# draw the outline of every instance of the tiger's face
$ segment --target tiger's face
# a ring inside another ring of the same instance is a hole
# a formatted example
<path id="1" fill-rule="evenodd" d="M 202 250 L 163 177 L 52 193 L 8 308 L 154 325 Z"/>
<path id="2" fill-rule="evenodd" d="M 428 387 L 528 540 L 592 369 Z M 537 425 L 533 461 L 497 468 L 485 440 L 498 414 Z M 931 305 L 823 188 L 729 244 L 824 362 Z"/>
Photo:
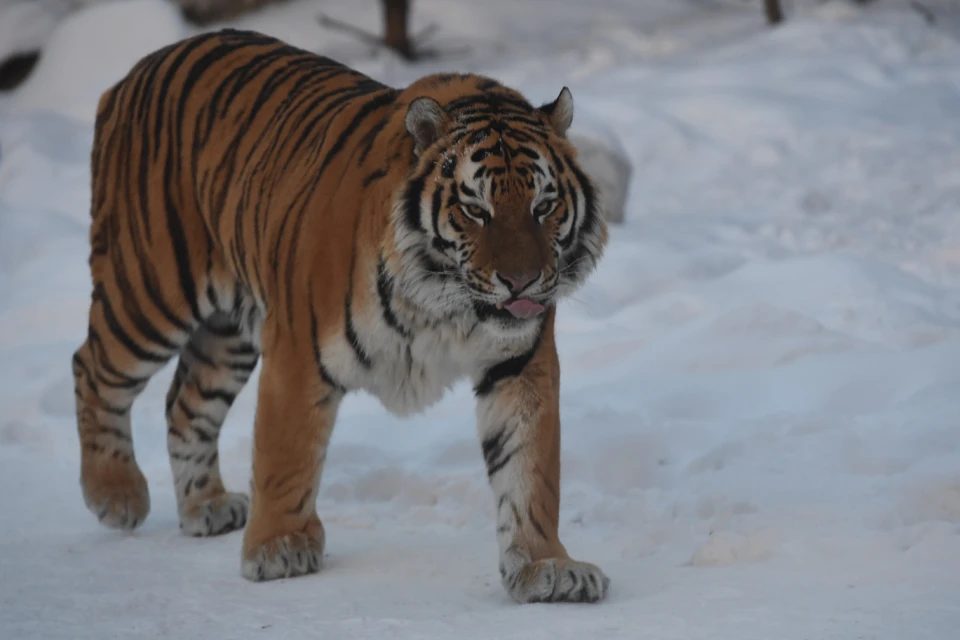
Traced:
<path id="1" fill-rule="evenodd" d="M 406 188 L 400 207 L 398 240 L 402 238 L 415 269 L 420 269 L 420 295 L 449 314 L 471 309 L 484 326 L 497 335 L 508 337 L 535 332 L 546 309 L 578 287 L 599 262 L 608 236 L 593 184 L 577 164 L 575 148 L 563 137 L 572 120 L 572 98 L 566 88 L 554 102 L 535 109 L 515 93 L 497 86 L 497 90 L 456 100 L 444 107 L 430 98 L 418 98 L 408 107 L 407 122 L 421 163 Z"/>

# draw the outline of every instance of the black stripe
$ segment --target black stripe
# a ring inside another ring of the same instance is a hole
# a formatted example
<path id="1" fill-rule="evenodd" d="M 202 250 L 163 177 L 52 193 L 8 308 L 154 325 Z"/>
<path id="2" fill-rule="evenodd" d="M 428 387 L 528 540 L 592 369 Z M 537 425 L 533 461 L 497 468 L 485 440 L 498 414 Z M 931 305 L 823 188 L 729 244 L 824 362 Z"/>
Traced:
<path id="1" fill-rule="evenodd" d="M 201 411 L 192 409 L 188 406 L 183 398 L 178 398 L 177 405 L 181 410 L 190 422 L 200 419 L 203 420 L 212 426 L 218 429 L 220 425 L 219 421 L 214 420 L 211 416 Z"/>
<path id="2" fill-rule="evenodd" d="M 259 352 L 252 343 L 245 342 L 238 345 L 227 347 L 227 353 L 231 355 L 240 356 L 248 356 L 259 355 Z"/>
<path id="3" fill-rule="evenodd" d="M 101 398 L 99 400 L 99 408 L 110 414 L 120 417 L 125 417 L 129 413 L 131 404 L 126 407 L 118 407 L 110 404 Z"/>
<path id="4" fill-rule="evenodd" d="M 159 354 L 146 350 L 133 340 L 120 324 L 109 303 L 107 296 L 101 294 L 98 299 L 101 305 L 107 325 L 113 335 L 128 352 L 141 361 L 147 361 L 157 363 L 163 363 L 167 361 L 171 354 Z M 102 285 L 98 285 L 101 290 L 102 293 Z"/>
<path id="5" fill-rule="evenodd" d="M 543 538 L 546 539 L 547 537 L 546 533 L 542 526 L 536 518 L 533 511 L 533 505 L 531 504 L 528 509 L 528 515 L 530 520 L 538 534 Z"/>
<path id="6" fill-rule="evenodd" d="M 237 338 L 240 337 L 240 328 L 235 324 L 231 324 L 235 321 L 231 318 L 231 323 L 218 325 L 212 318 L 203 324 L 203 329 L 212 335 L 218 338 L 227 339 Z"/>
<path id="7" fill-rule="evenodd" d="M 590 180 L 580 169 L 571 158 L 564 156 L 571 170 L 574 174 L 584 195 L 586 210 L 582 214 L 588 217 L 596 212 L 596 196 L 594 188 Z"/>
<path id="8" fill-rule="evenodd" d="M 122 280 L 120 290 L 130 292 L 122 297 L 122 303 L 128 317 L 143 338 L 152 343 L 171 353 L 178 352 L 184 342 L 173 342 L 148 320 L 137 301 L 136 296 L 132 293 L 135 289 L 130 284 L 125 272 L 121 270 L 115 270 L 118 280 Z"/>
<path id="9" fill-rule="evenodd" d="M 78 353 L 75 353 L 72 358 L 73 365 L 79 368 L 80 372 L 75 372 L 75 376 L 78 376 L 81 372 L 85 379 L 86 385 L 90 391 L 96 393 L 96 388 L 94 380 L 88 367 L 82 360 Z"/>
<path id="10" fill-rule="evenodd" d="M 213 308 L 218 311 L 220 310 L 219 305 L 219 297 L 212 282 L 208 283 L 207 292 L 207 296 L 208 300 Z M 209 264 L 208 266 L 208 272 L 209 270 Z"/>
<path id="11" fill-rule="evenodd" d="M 256 368 L 258 360 L 256 359 L 250 363 L 244 362 L 229 362 L 225 364 L 226 368 L 233 372 L 250 373 Z"/>
<path id="12" fill-rule="evenodd" d="M 101 359 L 101 366 L 111 375 L 120 380 L 119 382 L 106 379 L 99 370 L 96 377 L 96 383 L 115 389 L 122 389 L 127 390 L 140 388 L 146 384 L 147 380 L 134 378 L 122 374 L 114 369 L 107 367 L 107 363 Z"/>
<path id="13" fill-rule="evenodd" d="M 357 358 L 361 365 L 366 369 L 370 369 L 372 365 L 371 360 L 360 343 L 353 324 L 351 296 L 349 292 L 345 300 L 345 331 L 347 339 Z"/>
<path id="14" fill-rule="evenodd" d="M 516 147 L 515 151 L 530 158 L 535 161 L 540 160 L 540 156 L 533 150 L 527 147 L 521 145 L 521 146 Z"/>
<path id="15" fill-rule="evenodd" d="M 396 111 L 392 111 L 385 114 L 370 130 L 361 141 L 362 149 L 359 159 L 357 161 L 357 165 L 361 167 L 376 141 L 377 137 L 385 128 L 390 117 Z"/>
<path id="16" fill-rule="evenodd" d="M 184 349 L 196 360 L 214 369 L 218 368 L 217 363 L 209 356 L 200 350 L 198 346 L 194 341 L 189 341 Z"/>
<path id="17" fill-rule="evenodd" d="M 297 138 L 292 149 L 287 152 L 287 159 L 282 168 L 281 173 L 286 173 L 291 163 L 298 158 L 297 152 L 306 142 L 316 126 L 325 120 L 329 126 L 327 118 L 331 112 L 356 98 L 367 94 L 369 89 L 361 85 L 349 85 L 331 90 L 317 98 L 311 103 L 311 107 L 323 107 L 316 115 L 296 130 Z M 305 118 L 310 113 L 303 113 L 300 118 Z M 331 98 L 337 95 L 337 99 L 327 102 Z M 322 170 L 314 173 L 321 174 Z"/>
<path id="18" fill-rule="evenodd" d="M 130 434 L 123 431 L 118 428 L 103 425 L 99 425 L 97 431 L 97 435 L 105 434 L 113 436 L 118 439 L 125 442 L 132 442 L 132 437 Z"/>
<path id="19" fill-rule="evenodd" d="M 170 95 L 170 87 L 176 74 L 182 69 L 183 64 L 192 51 L 203 45 L 206 41 L 216 37 L 212 34 L 203 34 L 197 37 L 184 41 L 177 49 L 177 56 L 170 61 L 165 75 L 160 84 L 157 94 L 161 100 L 166 99 Z M 164 109 L 158 105 L 154 127 L 153 140 L 161 140 L 164 123 Z M 156 162 L 161 145 L 157 144 L 154 150 L 153 158 Z"/>
<path id="20" fill-rule="evenodd" d="M 173 165 L 175 153 L 171 149 L 166 155 L 163 177 L 163 195 L 167 218 L 167 227 L 176 263 L 181 290 L 192 311 L 193 317 L 197 322 L 201 317 L 198 305 L 196 286 L 191 267 L 188 242 L 181 219 L 174 203 L 171 191 L 175 186 Z"/>
<path id="21" fill-rule="evenodd" d="M 322 174 L 331 161 L 338 155 L 351 135 L 355 132 L 362 121 L 373 112 L 385 106 L 395 102 L 396 97 L 399 92 L 393 89 L 389 89 L 380 95 L 366 102 L 358 111 L 350 123 L 346 125 L 332 147 L 327 153 L 325 158 L 318 171 L 318 173 Z"/>
<path id="22" fill-rule="evenodd" d="M 507 465 L 515 454 L 522 448 L 522 445 L 518 445 L 515 449 L 505 454 L 501 454 L 498 459 L 496 459 L 492 462 L 487 462 L 487 468 L 488 478 L 492 479 L 494 475 L 495 475 Z"/>
<path id="23" fill-rule="evenodd" d="M 163 298 L 160 292 L 160 287 L 156 279 L 156 275 L 152 269 L 152 265 L 148 262 L 141 262 L 141 282 L 148 297 L 155 306 L 169 323 L 181 331 L 187 333 L 192 332 L 194 326 L 178 317 L 171 311 L 169 306 Z"/>
<path id="24" fill-rule="evenodd" d="M 512 435 L 507 433 L 506 426 L 502 426 L 495 434 L 484 439 L 481 444 L 483 456 L 488 471 L 488 475 L 492 477 L 494 472 L 490 470 L 498 465 L 503 457 L 504 448 Z M 502 464 L 497 469 L 502 468 Z"/>
<path id="25" fill-rule="evenodd" d="M 524 99 L 509 95 L 500 91 L 487 91 L 483 93 L 473 94 L 468 94 L 448 103 L 444 108 L 449 112 L 456 111 L 462 113 L 488 113 L 500 115 L 504 112 L 530 116 L 534 110 L 533 106 Z"/>
<path id="26" fill-rule="evenodd" d="M 382 255 L 378 258 L 377 273 L 377 290 L 384 321 L 391 328 L 405 338 L 411 337 L 409 331 L 400 324 L 392 309 L 391 303 L 393 295 L 394 282 L 388 273 Z"/>
<path id="27" fill-rule="evenodd" d="M 438 184 L 435 189 L 432 198 L 432 202 L 431 217 L 434 236 L 432 239 L 432 244 L 435 249 L 441 252 L 456 248 L 456 244 L 443 237 L 440 231 L 439 224 L 439 219 L 443 206 L 442 200 L 443 188 L 443 184 Z"/>
<path id="28" fill-rule="evenodd" d="M 365 177 L 362 184 L 364 189 L 368 188 L 372 183 L 385 177 L 387 173 L 384 169 L 380 169 L 371 173 Z"/>
<path id="29" fill-rule="evenodd" d="M 211 443 L 215 441 L 216 437 L 216 432 L 212 435 L 197 425 L 195 424 L 191 424 L 190 430 L 196 435 L 198 440 L 203 443 Z"/>
<path id="30" fill-rule="evenodd" d="M 271 252 L 271 263 L 276 264 L 280 246 L 285 236 L 284 231 L 289 220 L 291 213 L 296 209 L 299 215 L 295 226 L 297 230 L 302 223 L 304 214 L 303 207 L 308 198 L 312 194 L 324 175 L 323 171 L 326 164 L 326 160 L 319 170 L 313 172 L 313 179 L 303 186 L 283 215 Z M 366 90 L 358 90 L 326 106 L 324 110 L 314 119 L 313 123 L 317 122 L 339 104 L 348 101 Z M 335 113 L 328 118 L 321 141 L 315 145 L 317 149 L 322 148 L 328 130 L 337 114 Z M 290 256 L 287 266 L 287 283 L 291 280 L 295 261 Z M 291 253 L 295 253 L 299 238 L 295 232 L 290 240 L 293 248 Z M 284 170 L 296 156 L 294 152 L 288 154 Z M 304 142 L 305 136 L 301 135 L 294 147 L 294 151 Z M 292 296 L 291 286 L 284 288 L 288 296 Z M 279 284 L 279 269 L 276 275 Z"/>
<path id="31" fill-rule="evenodd" d="M 231 44 L 221 44 L 206 52 L 190 66 L 187 74 L 178 87 L 179 98 L 174 123 L 175 129 L 178 133 L 182 133 L 186 103 L 190 99 L 193 88 L 197 85 L 204 74 L 213 64 L 231 54 L 236 52 L 237 47 Z M 167 97 L 167 93 L 160 93 L 161 97 Z M 259 58 L 254 58 L 255 63 Z"/>
<path id="32" fill-rule="evenodd" d="M 168 417 L 173 406 L 179 395 L 182 387 L 189 372 L 186 364 L 182 357 L 178 361 L 172 381 L 165 400 L 165 412 Z"/>
<path id="33" fill-rule="evenodd" d="M 424 231 L 421 220 L 421 200 L 425 181 L 425 177 L 419 177 L 409 182 L 403 198 L 404 205 L 405 221 L 408 228 L 413 231 Z"/>
<path id="34" fill-rule="evenodd" d="M 124 373 L 115 367 L 107 356 L 107 351 L 99 334 L 91 327 L 87 327 L 87 338 L 94 361 L 97 365 L 97 382 L 118 389 L 133 389 L 145 384 L 151 378 L 135 378 Z M 103 373 L 107 373 L 121 382 L 111 382 L 103 377 Z M 95 348 L 99 346 L 99 354 Z"/>
<path id="35" fill-rule="evenodd" d="M 288 511 L 288 514 L 299 514 L 303 509 L 305 505 L 307 500 L 312 493 L 312 488 L 306 490 L 299 500 L 297 504 L 293 509 Z"/>
<path id="36" fill-rule="evenodd" d="M 199 395 L 204 402 L 208 402 L 218 400 L 230 407 L 235 399 L 236 395 L 235 393 L 220 388 L 214 389 L 206 389 L 197 384 L 196 388 Z"/>
<path id="37" fill-rule="evenodd" d="M 480 446 L 483 450 L 483 460 L 487 466 L 487 476 L 492 480 L 495 475 L 502 469 L 509 464 L 515 453 L 521 449 L 523 445 L 519 444 L 510 451 L 506 452 L 504 450 L 513 435 L 513 431 L 507 433 L 507 427 L 503 426 L 493 435 L 484 439 Z"/>
<path id="38" fill-rule="evenodd" d="M 583 192 L 586 208 L 581 214 L 584 218 L 579 233 L 576 232 L 576 218 L 571 224 L 571 237 L 575 234 L 577 239 L 581 239 L 585 236 L 596 232 L 596 226 L 599 222 L 599 215 L 596 210 L 597 203 L 594 189 L 589 180 L 569 158 L 570 167 L 580 184 L 579 185 Z M 571 269 L 586 268 L 581 263 L 591 249 L 581 241 L 572 251 L 565 260 L 565 265 L 560 269 L 563 276 L 572 277 Z"/>
<path id="39" fill-rule="evenodd" d="M 524 353 L 500 362 L 488 369 L 474 388 L 475 395 L 482 398 L 490 394 L 498 382 L 507 378 L 519 376 L 532 359 L 540 346 L 542 335 L 538 332 L 536 339 L 531 349 Z"/>
<path id="40" fill-rule="evenodd" d="M 566 251 L 570 249 L 577 234 L 577 221 L 580 216 L 578 204 L 578 197 L 579 193 L 571 181 L 567 181 L 567 191 L 569 194 L 572 205 L 565 210 L 564 215 L 558 222 L 558 224 L 565 224 L 568 217 L 572 215 L 572 219 L 569 232 L 563 237 L 559 239 L 559 244 L 562 250 Z"/>
<path id="41" fill-rule="evenodd" d="M 478 149 L 472 154 L 470 158 L 472 162 L 480 162 L 485 159 L 489 155 L 499 155 L 491 149 Z"/>
<path id="42" fill-rule="evenodd" d="M 449 155 L 444 161 L 441 167 L 441 175 L 445 178 L 450 179 L 454 178 L 457 162 L 457 155 Z"/>
<path id="43" fill-rule="evenodd" d="M 323 364 L 319 342 L 317 322 L 311 289 L 310 310 L 311 340 L 313 347 L 315 362 L 320 376 L 323 382 L 335 390 L 341 393 L 345 391 L 345 387 L 337 382 Z"/>

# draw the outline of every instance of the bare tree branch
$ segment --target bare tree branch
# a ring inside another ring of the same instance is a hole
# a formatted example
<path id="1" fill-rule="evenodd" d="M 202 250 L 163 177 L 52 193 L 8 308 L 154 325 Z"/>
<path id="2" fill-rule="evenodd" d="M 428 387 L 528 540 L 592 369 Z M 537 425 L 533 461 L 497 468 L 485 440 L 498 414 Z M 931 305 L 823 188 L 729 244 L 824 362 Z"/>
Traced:
<path id="1" fill-rule="evenodd" d="M 329 28 L 346 32 L 354 36 L 365 43 L 377 47 L 388 47 L 382 37 L 356 26 L 331 17 L 321 13 L 316 20 L 323 26 Z"/>
<path id="2" fill-rule="evenodd" d="M 776 25 L 783 21 L 783 11 L 779 0 L 764 0 L 765 11 L 768 22 L 772 25 Z"/>
<path id="3" fill-rule="evenodd" d="M 322 14 L 317 17 L 318 22 L 325 27 L 346 32 L 363 42 L 376 48 L 390 49 L 408 61 L 415 61 L 437 57 L 441 54 L 440 50 L 423 48 L 423 43 L 437 32 L 438 24 L 430 23 L 411 38 L 409 34 L 409 0 L 381 0 L 384 11 L 384 35 L 380 36 L 355 25 Z M 465 48 L 442 52 L 445 53 L 460 53 L 469 50 Z"/>
<path id="4" fill-rule="evenodd" d="M 915 10 L 924 18 L 928 25 L 936 25 L 937 21 L 936 16 L 931 9 L 917 0 L 909 0 L 908 5 Z"/>

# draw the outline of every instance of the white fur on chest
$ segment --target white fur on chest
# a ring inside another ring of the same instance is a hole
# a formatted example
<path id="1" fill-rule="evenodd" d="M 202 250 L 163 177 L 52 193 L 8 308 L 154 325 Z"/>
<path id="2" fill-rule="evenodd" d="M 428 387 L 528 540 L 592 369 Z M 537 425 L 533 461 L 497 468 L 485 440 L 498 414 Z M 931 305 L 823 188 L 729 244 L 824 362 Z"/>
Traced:
<path id="1" fill-rule="evenodd" d="M 475 381 L 492 365 L 530 349 L 534 335 L 509 339 L 491 333 L 472 314 L 456 315 L 446 320 L 441 320 L 407 304 L 399 296 L 391 299 L 390 309 L 400 329 L 388 323 L 376 291 L 375 274 L 370 274 L 368 302 L 364 307 L 352 309 L 351 319 L 357 341 L 370 366 L 365 366 L 344 330 L 328 337 L 321 346 L 324 365 L 336 380 L 348 389 L 364 389 L 377 397 L 388 411 L 397 416 L 406 416 L 422 411 L 438 401 L 458 381 L 468 377 Z"/>
<path id="2" fill-rule="evenodd" d="M 370 368 L 364 367 L 344 334 L 337 335 L 323 344 L 324 363 L 332 375 L 348 389 L 361 388 L 376 396 L 387 410 L 396 416 L 406 416 L 422 411 L 440 400 L 446 391 L 464 377 L 476 377 L 493 364 L 514 354 L 517 349 L 488 334 L 477 323 L 455 322 L 416 326 L 405 337 L 385 323 L 380 315 L 378 306 L 372 312 L 353 318 L 358 340 L 370 363 Z"/>

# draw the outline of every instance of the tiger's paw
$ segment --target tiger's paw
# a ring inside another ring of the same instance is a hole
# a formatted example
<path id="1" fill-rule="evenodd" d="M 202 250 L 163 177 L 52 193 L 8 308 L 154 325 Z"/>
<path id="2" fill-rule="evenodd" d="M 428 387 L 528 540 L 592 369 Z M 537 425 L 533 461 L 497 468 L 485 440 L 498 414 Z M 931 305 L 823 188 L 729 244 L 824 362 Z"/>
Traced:
<path id="1" fill-rule="evenodd" d="M 246 524 L 250 501 L 246 494 L 227 492 L 193 502 L 180 511 L 180 529 L 184 534 L 197 537 L 214 536 L 220 535 L 243 528 Z"/>
<path id="2" fill-rule="evenodd" d="M 81 481 L 84 501 L 88 509 L 95 514 L 101 523 L 111 528 L 125 530 L 133 530 L 145 520 L 150 510 L 150 497 L 146 480 L 136 463 L 130 457 L 121 457 L 115 458 L 104 458 L 96 460 L 86 461 L 82 464 Z"/>
<path id="3" fill-rule="evenodd" d="M 520 603 L 546 603 L 559 602 L 592 603 L 598 602 L 606 596 L 609 588 L 610 580 L 600 568 L 590 563 L 580 562 L 567 558 L 546 558 L 531 563 L 524 554 L 509 552 L 501 564 L 500 571 L 503 584 L 513 599 Z"/>
<path id="4" fill-rule="evenodd" d="M 325 540 L 324 528 L 315 515 L 303 530 L 276 536 L 263 543 L 249 545 L 245 539 L 242 567 L 242 575 L 252 581 L 263 581 L 294 577 L 318 572 L 321 567 Z M 246 530 L 249 536 L 250 527 Z"/>

